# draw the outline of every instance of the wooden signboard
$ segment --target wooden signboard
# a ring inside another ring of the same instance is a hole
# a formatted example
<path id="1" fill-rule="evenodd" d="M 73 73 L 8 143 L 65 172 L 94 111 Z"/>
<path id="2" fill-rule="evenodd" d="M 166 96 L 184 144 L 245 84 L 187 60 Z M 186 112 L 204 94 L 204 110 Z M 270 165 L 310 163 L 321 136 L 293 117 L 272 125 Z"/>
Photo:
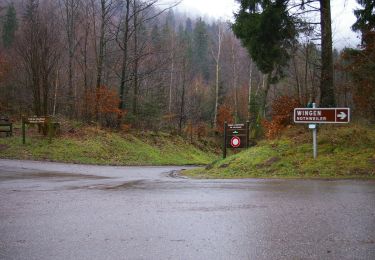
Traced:
<path id="1" fill-rule="evenodd" d="M 32 116 L 34 117 L 29 117 L 26 119 L 26 123 L 31 124 L 45 124 L 47 122 L 48 118 L 49 117 L 42 117 Z"/>
<path id="2" fill-rule="evenodd" d="M 52 118 L 51 118 L 47 116 L 33 116 L 31 117 L 26 117 L 28 118 L 23 117 L 22 120 L 22 132 L 23 144 L 27 143 L 26 142 L 26 124 L 35 124 L 40 126 L 43 128 L 43 132 L 46 136 L 48 133 L 49 140 L 51 143 L 52 137 L 53 136 L 56 129 L 55 124 L 52 124 Z"/>
<path id="3" fill-rule="evenodd" d="M 227 124 L 225 121 L 224 128 L 224 135 L 223 154 L 223 158 L 226 158 L 226 149 L 229 148 L 237 149 L 244 148 L 248 148 L 249 142 L 249 121 L 245 124 Z"/>

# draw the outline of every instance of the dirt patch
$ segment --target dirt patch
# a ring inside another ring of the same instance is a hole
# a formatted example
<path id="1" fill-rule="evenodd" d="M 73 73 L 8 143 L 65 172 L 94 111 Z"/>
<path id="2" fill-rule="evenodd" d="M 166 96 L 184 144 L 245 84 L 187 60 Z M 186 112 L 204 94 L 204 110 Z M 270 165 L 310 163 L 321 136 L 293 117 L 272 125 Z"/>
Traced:
<path id="1" fill-rule="evenodd" d="M 180 174 L 182 170 L 183 171 L 187 169 L 182 169 L 180 170 L 175 170 L 168 173 L 168 176 L 172 178 L 185 179 L 187 179 L 187 177 L 183 176 Z"/>
<path id="2" fill-rule="evenodd" d="M 359 168 L 355 168 L 350 171 L 351 175 L 364 176 L 370 175 L 369 174 L 370 171 L 365 169 Z"/>
<path id="3" fill-rule="evenodd" d="M 227 168 L 229 165 L 229 163 L 227 163 L 220 165 L 219 168 Z"/>
<path id="4" fill-rule="evenodd" d="M 257 164 L 256 167 L 259 168 L 263 168 L 268 167 L 277 162 L 281 160 L 279 157 L 273 157 L 269 159 L 263 163 Z"/>

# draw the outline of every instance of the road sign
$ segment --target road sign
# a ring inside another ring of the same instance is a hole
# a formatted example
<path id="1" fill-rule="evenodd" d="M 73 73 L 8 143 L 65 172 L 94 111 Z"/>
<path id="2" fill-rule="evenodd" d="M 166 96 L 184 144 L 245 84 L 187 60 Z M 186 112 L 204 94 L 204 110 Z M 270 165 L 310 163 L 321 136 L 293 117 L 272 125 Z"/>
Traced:
<path id="1" fill-rule="evenodd" d="M 248 133 L 247 128 L 247 124 L 227 124 L 226 127 L 225 132 L 227 137 L 226 140 L 226 144 L 225 144 L 227 148 L 247 148 L 247 139 Z M 232 139 L 234 142 L 236 143 L 232 143 Z"/>
<path id="2" fill-rule="evenodd" d="M 230 144 L 233 148 L 237 148 L 241 145 L 241 141 L 239 137 L 235 136 L 233 136 L 230 141 Z"/>
<path id="3" fill-rule="evenodd" d="M 30 117 L 23 117 L 22 120 L 22 141 L 24 145 L 26 142 L 26 124 L 36 124 L 39 126 L 38 129 L 43 131 L 43 134 L 46 135 L 48 134 L 49 138 L 49 142 L 51 142 L 52 138 L 52 137 L 56 132 L 57 126 L 58 128 L 58 123 L 54 123 L 52 122 L 52 118 L 48 116 L 34 116 Z"/>
<path id="4" fill-rule="evenodd" d="M 34 116 L 32 117 L 28 117 L 26 121 L 27 123 L 32 124 L 42 124 L 46 123 L 47 117 L 40 117 Z"/>
<path id="5" fill-rule="evenodd" d="M 247 135 L 247 131 L 246 126 L 245 124 L 228 124 L 226 129 L 228 137 L 229 136 L 235 136 L 233 135 L 240 136 L 245 136 Z"/>
<path id="6" fill-rule="evenodd" d="M 248 146 L 248 140 L 249 132 L 248 130 L 249 126 L 249 122 L 245 123 L 247 124 L 229 124 L 225 123 L 224 130 L 224 134 L 223 155 L 224 159 L 226 156 L 226 149 L 229 148 L 247 148 Z"/>
<path id="7" fill-rule="evenodd" d="M 297 123 L 349 123 L 350 119 L 350 108 L 294 108 L 294 122 Z"/>

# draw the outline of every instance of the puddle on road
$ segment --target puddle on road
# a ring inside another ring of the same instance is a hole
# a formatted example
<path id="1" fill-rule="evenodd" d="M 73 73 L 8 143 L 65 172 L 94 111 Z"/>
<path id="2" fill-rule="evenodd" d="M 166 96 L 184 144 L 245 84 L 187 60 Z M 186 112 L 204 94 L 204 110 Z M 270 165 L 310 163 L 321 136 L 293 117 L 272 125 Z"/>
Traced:
<path id="1" fill-rule="evenodd" d="M 241 210 L 260 209 L 265 209 L 269 207 L 265 205 L 256 205 L 244 204 L 240 204 L 242 205 L 238 205 L 224 206 L 222 205 L 206 207 L 191 207 L 183 208 L 183 210 L 188 211 L 208 212 L 221 212 L 237 210 Z"/>
<path id="2" fill-rule="evenodd" d="M 136 188 L 134 187 L 140 188 L 139 185 L 145 184 L 145 181 L 143 180 L 134 180 L 136 181 L 131 181 L 125 182 L 119 185 L 111 186 L 105 186 L 99 187 L 99 189 L 106 190 L 119 190 L 131 188 Z"/>
<path id="3" fill-rule="evenodd" d="M 109 179 L 109 177 L 91 175 L 79 174 L 69 173 L 47 172 L 25 172 L 23 173 L 8 171 L 6 172 L 1 172 L 0 175 L 0 181 L 15 180 L 20 180 L 25 179 L 29 180 L 36 179 L 53 179 L 57 181 L 59 181 L 56 179 L 62 179 L 66 180 L 67 179 L 71 180 L 88 179 Z"/>

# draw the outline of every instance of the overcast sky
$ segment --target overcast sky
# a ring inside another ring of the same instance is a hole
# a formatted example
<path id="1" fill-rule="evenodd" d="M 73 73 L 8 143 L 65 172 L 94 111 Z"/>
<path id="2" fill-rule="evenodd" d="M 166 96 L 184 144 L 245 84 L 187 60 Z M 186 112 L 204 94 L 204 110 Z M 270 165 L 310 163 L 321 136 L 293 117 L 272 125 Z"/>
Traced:
<path id="1" fill-rule="evenodd" d="M 360 41 L 357 34 L 351 31 L 350 27 L 355 21 L 355 17 L 352 10 L 357 7 L 356 0 L 331 0 L 332 24 L 334 46 L 337 48 L 350 47 L 356 47 Z M 205 16 L 216 18 L 222 17 L 225 20 L 231 19 L 236 8 L 236 0 L 182 0 L 182 2 L 178 7 L 179 10 L 188 14 L 193 13 Z"/>

